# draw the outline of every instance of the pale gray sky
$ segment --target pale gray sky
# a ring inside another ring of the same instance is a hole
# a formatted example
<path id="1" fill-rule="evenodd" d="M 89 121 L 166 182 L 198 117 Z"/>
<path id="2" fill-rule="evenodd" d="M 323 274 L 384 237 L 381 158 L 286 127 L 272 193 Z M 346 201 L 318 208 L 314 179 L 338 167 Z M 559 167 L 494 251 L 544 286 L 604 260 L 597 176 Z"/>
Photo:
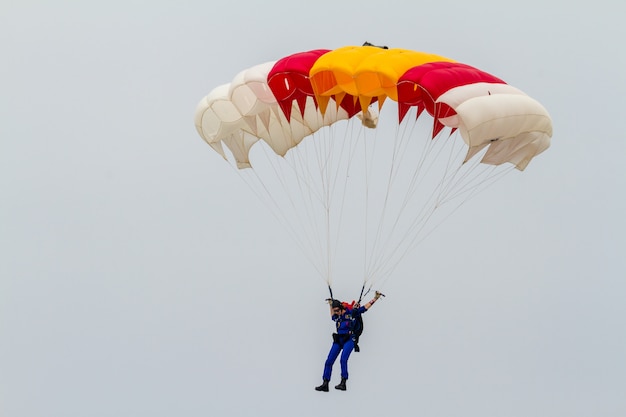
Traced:
<path id="1" fill-rule="evenodd" d="M 419 2 L 328 1 L 304 2 L 117 1 L 97 2 L 4 0 L 0 6 L 0 114 L 0 415 L 9 417 L 268 416 L 362 415 L 614 417 L 626 415 L 626 262 L 624 258 L 626 172 L 622 162 L 626 149 L 623 120 L 626 62 L 621 42 L 626 36 L 619 2 L 523 2 L 479 1 Z M 368 313 L 361 353 L 352 355 L 348 392 L 316 393 L 333 328 L 323 302 L 328 290 L 299 251 L 227 163 L 200 139 L 192 123 L 195 106 L 213 87 L 228 82 L 242 69 L 304 50 L 358 44 L 365 41 L 437 53 L 491 72 L 540 101 L 550 111 L 554 125 L 553 145 L 520 175 L 511 175 L 464 206 L 406 260 L 384 286 L 388 296 Z"/>

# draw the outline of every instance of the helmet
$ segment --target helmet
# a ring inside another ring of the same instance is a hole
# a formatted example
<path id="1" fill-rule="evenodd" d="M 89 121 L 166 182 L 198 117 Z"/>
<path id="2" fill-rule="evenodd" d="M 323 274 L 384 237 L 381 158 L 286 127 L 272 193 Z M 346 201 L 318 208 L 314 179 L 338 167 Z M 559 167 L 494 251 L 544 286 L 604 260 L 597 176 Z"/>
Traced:
<path id="1" fill-rule="evenodd" d="M 336 299 L 335 298 L 332 302 L 332 306 L 333 310 L 335 308 L 345 309 L 345 308 L 342 303 L 342 302 Z"/>

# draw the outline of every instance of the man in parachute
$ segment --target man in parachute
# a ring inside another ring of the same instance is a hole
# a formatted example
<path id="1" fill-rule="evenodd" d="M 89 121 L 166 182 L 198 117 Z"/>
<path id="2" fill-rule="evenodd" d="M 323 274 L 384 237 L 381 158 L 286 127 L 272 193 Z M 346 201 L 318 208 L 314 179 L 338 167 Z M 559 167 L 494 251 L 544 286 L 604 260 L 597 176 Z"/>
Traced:
<path id="1" fill-rule="evenodd" d="M 361 315 L 370 309 L 382 294 L 377 291 L 374 298 L 363 306 L 356 304 L 351 305 L 335 299 L 327 299 L 330 306 L 331 319 L 335 322 L 336 326 L 337 332 L 333 334 L 333 342 L 324 366 L 323 377 L 323 381 L 320 386 L 314 387 L 316 391 L 329 392 L 329 383 L 334 363 L 341 352 L 340 364 L 341 366 L 341 382 L 334 388 L 344 391 L 347 389 L 346 384 L 348 377 L 348 360 L 358 340 L 358 331 L 357 327 Z"/>
<path id="2" fill-rule="evenodd" d="M 250 187 L 267 199 L 289 231 L 293 232 L 330 287 L 331 268 L 336 248 L 363 236 L 363 247 L 368 248 L 363 265 L 369 285 L 382 276 L 390 274 L 398 263 L 444 219 L 467 200 L 508 171 L 508 164 L 523 171 L 531 160 L 549 147 L 552 135 L 552 120 L 546 109 L 537 101 L 498 77 L 468 65 L 431 53 L 379 46 L 367 42 L 362 46 L 346 46 L 332 50 L 320 49 L 300 52 L 244 70 L 229 83 L 216 86 L 197 106 L 194 123 L 201 137 L 226 160 L 229 152 L 239 169 L 249 173 Z M 331 314 L 339 329 L 324 368 L 324 383 L 316 390 L 327 391 L 333 364 L 341 352 L 342 382 L 336 388 L 345 390 L 348 357 L 355 348 L 351 334 L 355 321 L 377 298 L 363 307 L 349 308 L 331 305 Z M 372 152 L 369 140 L 349 127 L 343 140 L 335 136 L 334 126 L 358 116 L 366 127 L 376 127 L 377 118 L 371 108 L 396 101 L 398 129 L 389 142 L 376 139 L 382 145 Z M 349 217 L 343 203 L 363 189 L 364 200 L 355 201 L 355 220 L 365 219 L 365 232 L 343 222 Z M 269 146 L 267 169 L 252 169 L 251 149 Z M 426 113 L 432 120 L 430 131 L 412 134 L 419 117 Z M 443 206 L 450 207 L 433 223 L 428 223 L 433 213 Z M 440 132 L 447 127 L 456 139 L 447 140 Z M 368 241 L 368 230 L 376 230 L 374 242 Z M 374 181 L 380 174 L 388 176 L 389 181 Z M 385 196 L 382 207 L 377 207 L 378 196 Z M 380 209 L 381 216 L 367 214 Z M 339 229 L 349 231 L 340 237 Z M 308 225 L 302 218 L 311 218 Z"/>

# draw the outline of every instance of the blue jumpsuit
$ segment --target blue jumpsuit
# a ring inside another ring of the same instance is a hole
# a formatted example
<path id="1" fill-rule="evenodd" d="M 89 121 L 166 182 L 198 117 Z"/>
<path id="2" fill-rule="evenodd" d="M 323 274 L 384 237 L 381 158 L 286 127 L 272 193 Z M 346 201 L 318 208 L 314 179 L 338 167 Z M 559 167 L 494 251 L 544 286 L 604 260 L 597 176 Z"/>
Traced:
<path id="1" fill-rule="evenodd" d="M 340 360 L 342 378 L 348 379 L 348 359 L 354 348 L 354 341 L 352 335 L 352 330 L 354 326 L 354 321 L 357 316 L 362 314 L 368 310 L 363 305 L 355 309 L 347 310 L 342 314 L 333 314 L 331 318 L 336 323 L 337 335 L 328 355 L 324 366 L 323 377 L 324 380 L 331 380 L 332 367 L 340 352 L 342 353 Z"/>

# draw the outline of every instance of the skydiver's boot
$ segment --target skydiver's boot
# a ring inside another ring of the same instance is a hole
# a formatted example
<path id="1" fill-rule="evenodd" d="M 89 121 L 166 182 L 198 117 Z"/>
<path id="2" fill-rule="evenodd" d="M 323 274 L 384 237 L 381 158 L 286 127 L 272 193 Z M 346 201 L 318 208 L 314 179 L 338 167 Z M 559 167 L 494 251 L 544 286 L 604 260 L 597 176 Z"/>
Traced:
<path id="1" fill-rule="evenodd" d="M 318 391 L 328 392 L 329 390 L 329 385 L 328 387 L 329 381 L 329 380 L 324 379 L 322 384 L 319 386 L 315 387 L 315 390 Z"/>
<path id="2" fill-rule="evenodd" d="M 346 378 L 343 378 L 342 376 L 341 381 L 337 386 L 336 384 L 335 389 L 339 390 L 346 391 L 347 387 L 346 386 Z"/>

